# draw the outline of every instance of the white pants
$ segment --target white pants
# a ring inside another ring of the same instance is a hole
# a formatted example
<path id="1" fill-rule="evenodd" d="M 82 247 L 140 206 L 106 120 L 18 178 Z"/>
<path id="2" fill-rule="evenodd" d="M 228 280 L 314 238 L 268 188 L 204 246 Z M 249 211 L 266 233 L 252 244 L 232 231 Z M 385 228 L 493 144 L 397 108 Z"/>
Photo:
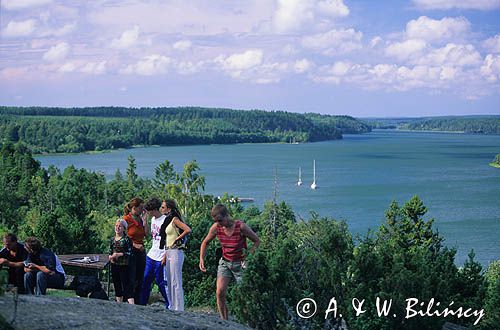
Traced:
<path id="1" fill-rule="evenodd" d="M 165 278 L 167 282 L 168 289 L 167 294 L 169 302 L 169 309 L 177 311 L 184 311 L 184 296 L 182 284 L 182 268 L 184 260 L 184 251 L 177 249 L 167 249 L 166 252 Z"/>

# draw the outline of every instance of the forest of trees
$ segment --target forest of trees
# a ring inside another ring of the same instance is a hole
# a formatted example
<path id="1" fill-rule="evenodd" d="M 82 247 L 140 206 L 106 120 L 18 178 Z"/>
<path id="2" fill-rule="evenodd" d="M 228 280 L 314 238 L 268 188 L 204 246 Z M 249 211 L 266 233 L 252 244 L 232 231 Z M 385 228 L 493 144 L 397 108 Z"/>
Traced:
<path id="1" fill-rule="evenodd" d="M 82 108 L 8 107 L 0 107 L 0 140 L 15 142 L 21 141 L 28 145 L 34 153 L 95 151 L 130 147 L 136 145 L 173 145 L 284 142 L 310 142 L 343 138 L 341 133 L 362 133 L 370 131 L 369 126 L 349 116 L 337 116 L 289 113 L 280 111 L 270 112 L 254 110 L 250 111 L 241 111 L 228 109 L 188 108 L 131 108 L 109 107 Z"/>
<path id="2" fill-rule="evenodd" d="M 428 131 L 438 131 L 459 132 L 477 134 L 500 134 L 500 116 L 456 116 L 451 117 L 439 117 L 417 118 L 377 118 L 364 120 L 364 122 L 373 128 L 411 130 Z"/>
<path id="3" fill-rule="evenodd" d="M 402 205 L 394 202 L 389 205 L 384 223 L 363 237 L 353 238 L 346 222 L 311 214 L 307 220 L 297 219 L 292 209 L 284 202 L 267 202 L 263 209 L 253 206 L 243 208 L 239 203 L 227 203 L 232 196 L 224 196 L 221 200 L 229 205 L 233 216 L 245 220 L 261 237 L 261 246 L 248 260 L 248 267 L 239 286 L 231 286 L 228 298 L 230 311 L 240 322 L 259 329 L 289 329 L 296 328 L 319 329 L 332 328 L 344 321 L 350 329 L 440 329 L 445 321 L 470 326 L 477 318 L 437 317 L 418 317 L 404 319 L 405 298 L 413 297 L 426 301 L 433 297 L 445 307 L 453 300 L 455 305 L 484 310 L 484 316 L 475 329 L 497 329 L 500 322 L 500 261 L 492 262 L 485 271 L 471 253 L 468 261 L 458 268 L 454 261 L 456 250 L 444 247 L 442 237 L 433 226 L 433 220 L 426 218 L 427 209 L 421 200 L 416 196 Z M 2 143 L 0 154 L 0 232 L 13 231 L 22 239 L 32 235 L 39 237 L 46 246 L 59 254 L 80 253 L 106 253 L 106 242 L 113 234 L 113 226 L 126 201 L 135 196 L 147 199 L 153 196 L 174 198 L 178 202 L 186 221 L 193 230 L 188 243 L 183 274 L 186 306 L 215 306 L 216 242 L 209 246 L 206 262 L 208 273 L 204 274 L 198 270 L 199 247 L 211 224 L 210 210 L 216 201 L 213 197 L 204 193 L 205 181 L 199 174 L 199 165 L 194 161 L 186 163 L 181 171 L 176 171 L 168 160 L 160 160 L 152 179 L 143 179 L 136 174 L 135 159 L 131 156 L 125 173 L 117 172 L 113 180 L 106 181 L 104 175 L 71 166 L 62 171 L 54 167 L 44 169 L 24 144 Z M 296 304 L 304 297 L 316 299 L 319 313 L 310 319 L 300 319 L 295 310 Z M 379 317 L 374 306 L 376 297 L 393 300 L 393 307 L 396 317 Z M 336 297 L 343 316 L 323 318 L 331 297 Z M 349 306 L 352 298 L 365 299 L 366 312 L 357 317 Z"/>

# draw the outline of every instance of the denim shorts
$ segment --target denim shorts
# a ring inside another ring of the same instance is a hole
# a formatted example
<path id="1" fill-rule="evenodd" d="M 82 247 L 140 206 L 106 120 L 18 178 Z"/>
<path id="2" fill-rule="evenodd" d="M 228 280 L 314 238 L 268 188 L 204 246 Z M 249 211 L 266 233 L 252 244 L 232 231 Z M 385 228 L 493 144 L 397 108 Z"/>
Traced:
<path id="1" fill-rule="evenodd" d="M 222 258 L 220 258 L 218 266 L 217 275 L 217 277 L 224 277 L 233 278 L 233 276 L 237 283 L 241 282 L 243 276 L 243 272 L 242 261 L 235 261 L 231 262 L 226 260 Z"/>

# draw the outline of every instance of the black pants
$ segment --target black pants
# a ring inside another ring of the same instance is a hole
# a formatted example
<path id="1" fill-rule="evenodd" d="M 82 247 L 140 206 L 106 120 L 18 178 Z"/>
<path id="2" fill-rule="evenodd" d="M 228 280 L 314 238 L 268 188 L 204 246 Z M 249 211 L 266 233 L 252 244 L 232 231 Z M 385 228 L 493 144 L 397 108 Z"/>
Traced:
<path id="1" fill-rule="evenodd" d="M 9 267 L 8 270 L 8 284 L 11 284 L 18 288 L 18 293 L 25 293 L 24 284 L 24 268 L 22 267 Z"/>
<path id="2" fill-rule="evenodd" d="M 134 283 L 130 281 L 131 276 L 130 275 L 130 265 L 119 265 L 111 264 L 111 272 L 113 283 L 115 290 L 115 297 L 122 297 L 126 300 L 133 297 L 133 288 L 132 283 Z"/>
<path id="3" fill-rule="evenodd" d="M 133 285 L 133 290 L 135 302 L 138 305 L 141 301 L 141 291 L 146 262 L 146 252 L 132 247 L 132 255 L 129 262 L 130 266 L 130 280 Z"/>

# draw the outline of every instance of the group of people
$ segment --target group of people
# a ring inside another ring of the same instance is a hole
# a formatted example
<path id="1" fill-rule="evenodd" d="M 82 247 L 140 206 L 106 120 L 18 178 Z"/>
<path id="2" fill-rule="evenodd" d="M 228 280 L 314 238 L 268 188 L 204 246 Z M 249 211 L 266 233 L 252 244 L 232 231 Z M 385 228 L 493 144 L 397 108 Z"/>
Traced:
<path id="1" fill-rule="evenodd" d="M 185 223 L 174 200 L 169 199 L 161 201 L 153 197 L 145 203 L 141 198 L 134 198 L 124 206 L 124 216 L 116 221 L 114 225 L 115 234 L 109 240 L 109 258 L 113 283 L 115 290 L 116 301 L 121 302 L 126 301 L 131 304 L 146 305 L 150 297 L 153 281 L 155 281 L 164 299 L 166 308 L 171 310 L 184 311 L 184 294 L 182 284 L 182 271 L 186 238 L 191 232 L 191 228 Z M 211 215 L 214 222 L 200 247 L 199 268 L 202 272 L 207 272 L 204 262 L 208 244 L 217 237 L 222 247 L 222 255 L 218 263 L 216 288 L 217 308 L 222 319 L 228 319 L 228 309 L 226 303 L 226 293 L 228 285 L 233 277 L 238 283 L 242 278 L 247 250 L 247 238 L 254 242 L 248 253 L 252 253 L 260 244 L 259 238 L 244 221 L 232 219 L 226 206 L 218 204 L 211 209 Z M 65 274 L 57 255 L 43 247 L 39 240 L 33 237 L 27 238 L 22 245 L 18 241 L 16 235 L 9 233 L 4 236 L 3 241 L 4 248 L 0 252 L 0 266 L 8 266 L 9 283 L 17 287 L 20 293 L 45 295 L 47 287 L 64 288 Z M 151 236 L 152 245 L 147 254 L 144 245 L 147 236 Z"/>
<path id="2" fill-rule="evenodd" d="M 166 308 L 178 311 L 184 310 L 184 297 L 182 285 L 182 268 L 184 260 L 184 238 L 191 233 L 191 229 L 183 220 L 174 200 L 164 200 L 163 202 L 156 198 L 152 198 L 145 203 L 141 198 L 134 198 L 124 207 L 124 217 L 115 222 L 115 234 L 110 241 L 109 260 L 111 264 L 111 273 L 115 290 L 115 295 L 118 302 L 126 301 L 131 304 L 146 305 L 149 299 L 153 282 L 155 281 L 165 301 Z M 153 244 L 147 254 L 144 246 L 145 238 L 150 235 Z M 151 225 L 147 225 L 150 217 Z"/>
<path id="3" fill-rule="evenodd" d="M 152 198 L 145 203 L 139 198 L 134 198 L 124 207 L 124 217 L 115 223 L 115 235 L 111 238 L 109 258 L 111 265 L 111 272 L 115 289 L 116 301 L 121 302 L 125 300 L 132 304 L 137 303 L 143 305 L 148 303 L 154 279 L 165 301 L 166 308 L 178 311 L 184 310 L 184 294 L 182 284 L 182 270 L 184 259 L 185 237 L 191 233 L 191 229 L 184 221 L 174 200 L 167 199 L 162 202 L 156 198 Z M 214 222 L 201 245 L 199 267 L 202 272 L 206 272 L 204 261 L 208 244 L 217 237 L 222 247 L 222 255 L 218 263 L 216 293 L 218 311 L 222 319 L 228 319 L 228 309 L 226 303 L 226 293 L 228 285 L 233 277 L 237 282 L 241 281 L 245 264 L 245 255 L 247 247 L 247 238 L 253 242 L 253 246 L 247 253 L 252 253 L 260 244 L 258 236 L 243 221 L 232 219 L 226 206 L 218 204 L 212 208 L 211 213 Z M 151 235 L 152 246 L 146 255 L 144 247 L 144 241 L 147 235 Z M 148 227 L 148 217 L 152 223 Z"/>
<path id="4" fill-rule="evenodd" d="M 0 267 L 4 266 L 8 267 L 8 283 L 17 287 L 19 293 L 45 295 L 47 288 L 63 289 L 66 275 L 59 259 L 52 251 L 42 246 L 41 242 L 36 237 L 28 237 L 22 245 L 18 240 L 16 235 L 12 233 L 6 233 L 3 238 L 3 248 L 0 252 Z"/>

